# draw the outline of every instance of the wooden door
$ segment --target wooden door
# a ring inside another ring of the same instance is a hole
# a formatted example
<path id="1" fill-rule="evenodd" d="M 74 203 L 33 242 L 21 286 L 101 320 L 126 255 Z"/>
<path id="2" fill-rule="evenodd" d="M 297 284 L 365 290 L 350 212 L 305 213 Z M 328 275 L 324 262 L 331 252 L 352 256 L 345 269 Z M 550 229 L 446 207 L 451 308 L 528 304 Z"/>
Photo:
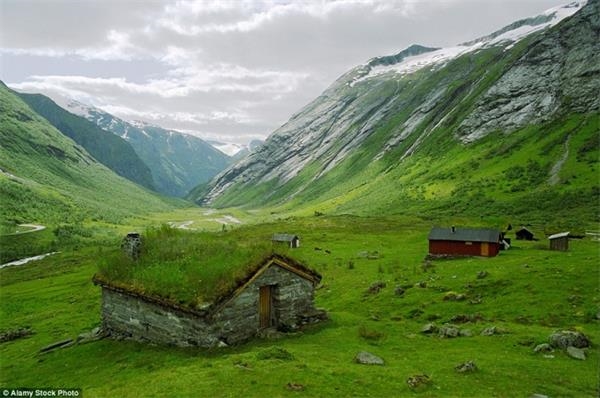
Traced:
<path id="1" fill-rule="evenodd" d="M 487 242 L 482 242 L 481 245 L 481 256 L 489 256 L 489 243 Z"/>
<path id="2" fill-rule="evenodd" d="M 272 326 L 273 296 L 273 286 L 269 285 L 260 287 L 259 296 L 259 323 L 260 328 L 267 328 Z"/>

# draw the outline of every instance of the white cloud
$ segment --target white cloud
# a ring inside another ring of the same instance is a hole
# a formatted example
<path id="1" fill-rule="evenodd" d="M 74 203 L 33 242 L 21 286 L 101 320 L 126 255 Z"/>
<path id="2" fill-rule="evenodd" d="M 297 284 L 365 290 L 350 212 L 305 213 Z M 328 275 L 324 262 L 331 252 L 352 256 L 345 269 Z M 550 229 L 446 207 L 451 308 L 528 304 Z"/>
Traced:
<path id="1" fill-rule="evenodd" d="M 432 46 L 448 46 L 481 36 L 523 17 L 533 15 L 568 0 L 378 0 L 264 0 L 200 0 L 196 1 L 78 0 L 5 0 L 2 4 L 0 46 L 3 79 L 12 87 L 18 90 L 68 96 L 126 117 L 143 119 L 170 127 L 241 140 L 266 136 L 350 68 L 375 56 L 394 53 L 415 43 Z"/>

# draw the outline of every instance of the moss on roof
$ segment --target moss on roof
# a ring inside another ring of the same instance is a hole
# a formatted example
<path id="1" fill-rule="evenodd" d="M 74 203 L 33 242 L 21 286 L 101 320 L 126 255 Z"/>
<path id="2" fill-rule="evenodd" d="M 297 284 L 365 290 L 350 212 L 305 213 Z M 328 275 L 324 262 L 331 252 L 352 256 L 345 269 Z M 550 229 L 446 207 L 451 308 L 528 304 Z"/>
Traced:
<path id="1" fill-rule="evenodd" d="M 256 237 L 252 238 L 241 232 L 234 231 L 225 233 L 191 232 L 165 226 L 149 230 L 142 234 L 142 250 L 139 258 L 136 262 L 117 249 L 110 255 L 100 260 L 98 272 L 93 279 L 96 282 L 143 295 L 157 297 L 178 304 L 196 309 L 200 309 L 226 296 L 262 266 L 265 258 L 274 255 L 284 256 L 298 265 L 291 254 L 292 250 L 280 247 L 275 248 L 269 238 Z M 303 270 L 313 271 L 302 266 Z"/>

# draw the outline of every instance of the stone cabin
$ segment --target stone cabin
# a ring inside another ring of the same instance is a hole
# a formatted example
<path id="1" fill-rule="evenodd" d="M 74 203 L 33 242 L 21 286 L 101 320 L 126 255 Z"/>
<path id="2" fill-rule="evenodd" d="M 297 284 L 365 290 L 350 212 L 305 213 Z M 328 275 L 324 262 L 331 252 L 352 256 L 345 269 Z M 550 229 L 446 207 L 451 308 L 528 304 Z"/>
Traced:
<path id="1" fill-rule="evenodd" d="M 308 323 L 313 323 L 326 319 L 326 312 L 314 307 L 314 289 L 321 279 L 319 274 L 290 258 L 284 256 L 273 254 L 260 262 L 252 273 L 246 277 L 244 281 L 221 298 L 198 309 L 180 305 L 161 298 L 139 294 L 111 284 L 94 276 L 94 283 L 102 287 L 102 327 L 109 336 L 169 345 L 210 347 L 237 344 L 248 340 L 270 329 L 289 331 L 295 330 Z"/>
<path id="2" fill-rule="evenodd" d="M 272 242 L 275 243 L 283 243 L 289 246 L 289 248 L 296 248 L 300 247 L 300 240 L 299 236 L 291 234 L 273 234 L 272 238 Z"/>

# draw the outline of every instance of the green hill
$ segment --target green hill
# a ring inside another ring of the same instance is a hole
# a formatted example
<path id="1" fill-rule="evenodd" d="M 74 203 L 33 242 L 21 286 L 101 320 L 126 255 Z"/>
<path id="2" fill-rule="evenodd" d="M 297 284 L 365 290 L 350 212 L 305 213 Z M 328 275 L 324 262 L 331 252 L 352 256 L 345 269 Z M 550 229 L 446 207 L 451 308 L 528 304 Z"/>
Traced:
<path id="1" fill-rule="evenodd" d="M 77 223 L 87 219 L 117 223 L 133 215 L 172 209 L 178 202 L 162 198 L 116 174 L 90 156 L 86 150 L 58 131 L 1 83 L 0 88 L 0 196 L 2 203 L 0 207 L 0 220 L 3 225 L 32 222 L 55 225 L 61 223 Z"/>
<path id="2" fill-rule="evenodd" d="M 57 129 L 80 145 L 97 160 L 118 174 L 149 189 L 154 189 L 151 172 L 147 165 L 141 160 L 128 142 L 121 138 L 100 128 L 84 118 L 68 112 L 59 106 L 46 96 L 39 94 L 32 94 L 18 93 L 16 94 L 37 113 L 45 118 Z"/>

